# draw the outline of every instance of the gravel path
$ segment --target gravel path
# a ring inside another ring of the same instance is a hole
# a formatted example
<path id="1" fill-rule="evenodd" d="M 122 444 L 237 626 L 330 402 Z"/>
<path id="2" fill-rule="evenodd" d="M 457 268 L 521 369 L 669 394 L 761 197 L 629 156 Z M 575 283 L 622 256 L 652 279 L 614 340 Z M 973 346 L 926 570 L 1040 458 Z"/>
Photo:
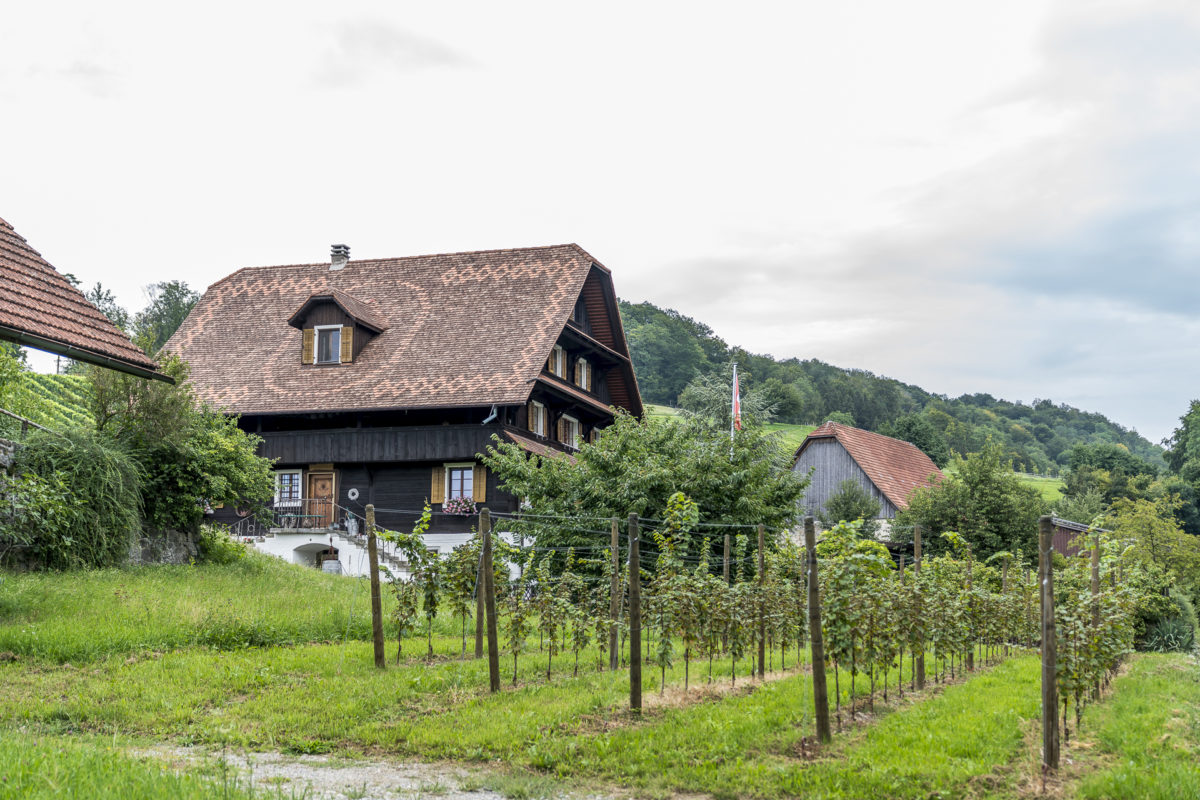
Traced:
<path id="1" fill-rule="evenodd" d="M 257 793 L 265 789 L 273 796 L 277 787 L 284 797 L 296 796 L 316 800 L 416 800 L 420 798 L 437 798 L 441 800 L 502 800 L 503 795 L 489 790 L 469 790 L 461 787 L 470 780 L 471 772 L 453 766 L 412 762 L 354 759 L 322 755 L 288 755 L 276 752 L 224 753 L 198 748 L 164 747 L 136 751 L 136 755 L 147 756 L 166 762 L 178 770 L 189 770 L 202 763 L 210 765 L 225 762 L 243 787 L 252 784 Z"/>

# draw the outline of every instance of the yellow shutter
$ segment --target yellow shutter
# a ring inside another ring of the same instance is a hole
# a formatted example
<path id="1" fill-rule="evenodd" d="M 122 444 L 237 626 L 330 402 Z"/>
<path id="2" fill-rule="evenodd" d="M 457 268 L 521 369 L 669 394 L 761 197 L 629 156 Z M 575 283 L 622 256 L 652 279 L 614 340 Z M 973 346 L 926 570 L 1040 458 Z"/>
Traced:
<path id="1" fill-rule="evenodd" d="M 574 383 L 577 385 L 582 386 L 582 376 L 583 360 L 577 359 L 574 366 Z"/>
<path id="2" fill-rule="evenodd" d="M 445 469 L 442 465 L 432 468 L 432 479 L 430 497 L 430 504 L 439 504 L 445 502 Z"/>
<path id="3" fill-rule="evenodd" d="M 485 466 L 477 464 L 473 468 L 473 500 L 477 503 L 482 503 L 486 502 L 486 479 L 487 471 Z"/>
<path id="4" fill-rule="evenodd" d="M 314 358 L 315 330 L 311 328 L 304 328 L 302 338 L 302 364 L 314 364 Z"/>
<path id="5" fill-rule="evenodd" d="M 343 326 L 341 329 L 340 344 L 340 359 L 341 363 L 349 363 L 352 361 L 353 347 L 353 332 L 354 330 L 352 326 Z"/>
<path id="6" fill-rule="evenodd" d="M 527 429 L 532 432 L 536 432 L 536 414 L 535 407 L 532 401 L 527 405 Z"/>
<path id="7" fill-rule="evenodd" d="M 560 416 L 557 422 L 557 434 L 556 438 L 558 442 L 566 443 L 565 426 L 565 419 Z"/>

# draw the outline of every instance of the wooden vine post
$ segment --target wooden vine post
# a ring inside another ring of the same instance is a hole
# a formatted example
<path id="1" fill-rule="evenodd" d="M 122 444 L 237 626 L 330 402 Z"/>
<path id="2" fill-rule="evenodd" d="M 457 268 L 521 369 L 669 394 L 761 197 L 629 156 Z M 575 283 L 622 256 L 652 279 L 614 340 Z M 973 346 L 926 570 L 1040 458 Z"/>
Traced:
<path id="1" fill-rule="evenodd" d="M 974 658 L 976 646 L 976 632 L 972 623 L 974 619 L 973 610 L 973 583 L 972 572 L 973 552 L 968 546 L 967 553 L 966 572 L 968 620 L 970 625 L 969 632 L 969 648 L 966 654 L 966 666 L 969 671 L 974 671 Z"/>
<path id="2" fill-rule="evenodd" d="M 1039 520 L 1039 581 L 1041 596 L 1042 676 L 1043 773 L 1057 771 L 1059 763 L 1058 697 L 1056 679 L 1057 643 L 1055 627 L 1052 558 L 1053 552 L 1053 524 L 1051 516 L 1042 516 Z"/>
<path id="3" fill-rule="evenodd" d="M 731 534 L 727 533 L 724 536 L 723 571 L 723 579 L 727 587 L 730 583 L 730 566 L 731 544 Z M 721 637 L 722 641 L 722 653 L 728 652 L 728 630 L 723 628 Z"/>
<path id="4" fill-rule="evenodd" d="M 494 694 L 500 690 L 499 652 L 495 600 L 495 587 L 492 540 L 490 526 L 490 511 L 484 507 L 479 513 L 479 526 L 482 538 L 485 606 L 490 690 Z"/>
<path id="5" fill-rule="evenodd" d="M 808 571 L 808 606 L 812 662 L 813 689 L 817 737 L 820 742 L 829 743 L 832 738 L 829 717 L 829 711 L 819 596 L 818 573 L 815 550 L 815 523 L 811 516 L 804 519 L 804 529 L 807 565 Z"/>
<path id="6" fill-rule="evenodd" d="M 758 615 L 757 626 L 758 648 L 758 676 L 761 681 L 765 680 L 766 641 L 765 564 L 765 529 L 763 524 L 759 524 L 757 528 L 758 560 Z"/>
<path id="7" fill-rule="evenodd" d="M 619 527 L 618 519 L 614 517 L 611 521 L 611 549 L 612 569 L 610 607 L 609 647 L 609 660 L 610 670 L 615 671 L 619 668 L 618 631 L 622 597 L 620 578 L 620 560 Z"/>
<path id="8" fill-rule="evenodd" d="M 914 580 L 918 580 L 918 589 L 917 593 L 918 601 L 920 596 L 919 581 L 922 559 L 922 525 L 914 524 L 914 558 L 913 562 L 914 572 Z M 923 645 L 916 655 L 914 671 L 915 675 L 915 686 L 918 691 L 925 689 L 925 649 Z M 917 614 L 923 613 L 923 609 L 918 609 Z"/>
<path id="9" fill-rule="evenodd" d="M 485 621 L 485 584 L 484 559 L 482 543 L 482 528 L 480 528 L 481 543 L 480 548 L 480 556 L 477 569 L 476 586 L 476 610 L 474 658 L 478 659 L 483 657 L 484 651 Z"/>
<path id="10" fill-rule="evenodd" d="M 629 629 L 630 651 L 630 711 L 640 713 L 642 706 L 641 598 L 639 523 L 637 514 L 630 514 L 628 521 L 629 543 Z"/>
<path id="11" fill-rule="evenodd" d="M 368 558 L 370 574 L 370 596 L 372 620 L 372 630 L 375 668 L 385 669 L 384 641 L 381 597 L 378 562 L 375 510 L 373 504 L 368 504 L 365 509 L 368 547 Z"/>
<path id="12" fill-rule="evenodd" d="M 1091 576 L 1090 574 L 1092 636 L 1099 636 L 1101 624 L 1100 589 L 1100 535 L 1098 531 L 1094 537 L 1091 552 Z M 1098 676 L 1093 691 L 1094 697 L 1098 699 L 1100 692 L 1100 681 Z"/>

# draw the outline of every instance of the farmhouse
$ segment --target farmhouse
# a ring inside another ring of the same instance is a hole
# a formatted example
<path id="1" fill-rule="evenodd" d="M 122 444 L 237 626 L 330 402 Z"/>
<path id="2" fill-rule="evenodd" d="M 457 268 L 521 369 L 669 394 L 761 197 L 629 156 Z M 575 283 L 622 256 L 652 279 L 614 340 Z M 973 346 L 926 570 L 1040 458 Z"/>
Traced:
<path id="1" fill-rule="evenodd" d="M 927 485 L 931 478 L 939 480 L 944 476 L 926 454 L 910 443 L 838 423 L 826 422 L 810 433 L 796 452 L 793 470 L 805 475 L 812 469 L 811 483 L 805 495 L 806 514 L 817 515 L 824 509 L 824 505 L 845 480 L 854 480 L 880 503 L 880 519 L 893 519 L 898 511 L 907 507 L 909 498 L 916 488 Z"/>
<path id="2" fill-rule="evenodd" d="M 240 426 L 263 439 L 259 454 L 277 460 L 272 541 L 261 544 L 304 564 L 337 553 L 345 571 L 362 572 L 345 545 L 354 541 L 365 504 L 375 504 L 379 525 L 398 530 L 410 529 L 427 499 L 435 512 L 427 543 L 444 551 L 467 539 L 475 522 L 474 507 L 515 513 L 519 500 L 499 490 L 476 456 L 497 436 L 539 455 L 568 454 L 612 422 L 615 408 L 640 416 L 643 411 L 608 269 L 575 244 L 556 246 L 384 259 L 350 260 L 348 246 L 334 245 L 329 263 L 242 269 L 212 285 L 165 347 L 191 363 L 191 378 L 201 399 L 240 416 Z M 250 509 L 216 509 L 216 519 L 235 522 Z"/>

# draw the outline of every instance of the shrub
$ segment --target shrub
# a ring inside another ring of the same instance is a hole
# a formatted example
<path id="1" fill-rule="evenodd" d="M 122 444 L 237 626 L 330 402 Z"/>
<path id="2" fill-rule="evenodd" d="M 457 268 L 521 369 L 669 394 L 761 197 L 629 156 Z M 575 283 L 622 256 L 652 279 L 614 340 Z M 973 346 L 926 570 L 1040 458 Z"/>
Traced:
<path id="1" fill-rule="evenodd" d="M 61 434 L 41 431 L 32 434 L 14 457 L 14 472 L 40 485 L 41 496 L 26 494 L 26 501 L 46 505 L 26 506 L 13 529 L 14 535 L 22 537 L 31 561 L 43 567 L 54 569 L 109 566 L 119 564 L 127 558 L 131 541 L 140 528 L 141 480 L 137 466 L 130 456 L 109 438 L 90 430 L 72 429 Z"/>
<path id="2" fill-rule="evenodd" d="M 199 544 L 199 559 L 202 563 L 221 564 L 231 564 L 245 557 L 247 549 L 244 543 L 235 540 L 229 536 L 227 527 L 218 525 L 202 525 L 200 529 Z"/>
<path id="3" fill-rule="evenodd" d="M 1148 625 L 1142 643 L 1142 649 L 1157 652 L 1188 652 L 1194 648 L 1196 640 L 1197 616 L 1191 601 L 1175 587 L 1170 590 L 1171 611 Z"/>

